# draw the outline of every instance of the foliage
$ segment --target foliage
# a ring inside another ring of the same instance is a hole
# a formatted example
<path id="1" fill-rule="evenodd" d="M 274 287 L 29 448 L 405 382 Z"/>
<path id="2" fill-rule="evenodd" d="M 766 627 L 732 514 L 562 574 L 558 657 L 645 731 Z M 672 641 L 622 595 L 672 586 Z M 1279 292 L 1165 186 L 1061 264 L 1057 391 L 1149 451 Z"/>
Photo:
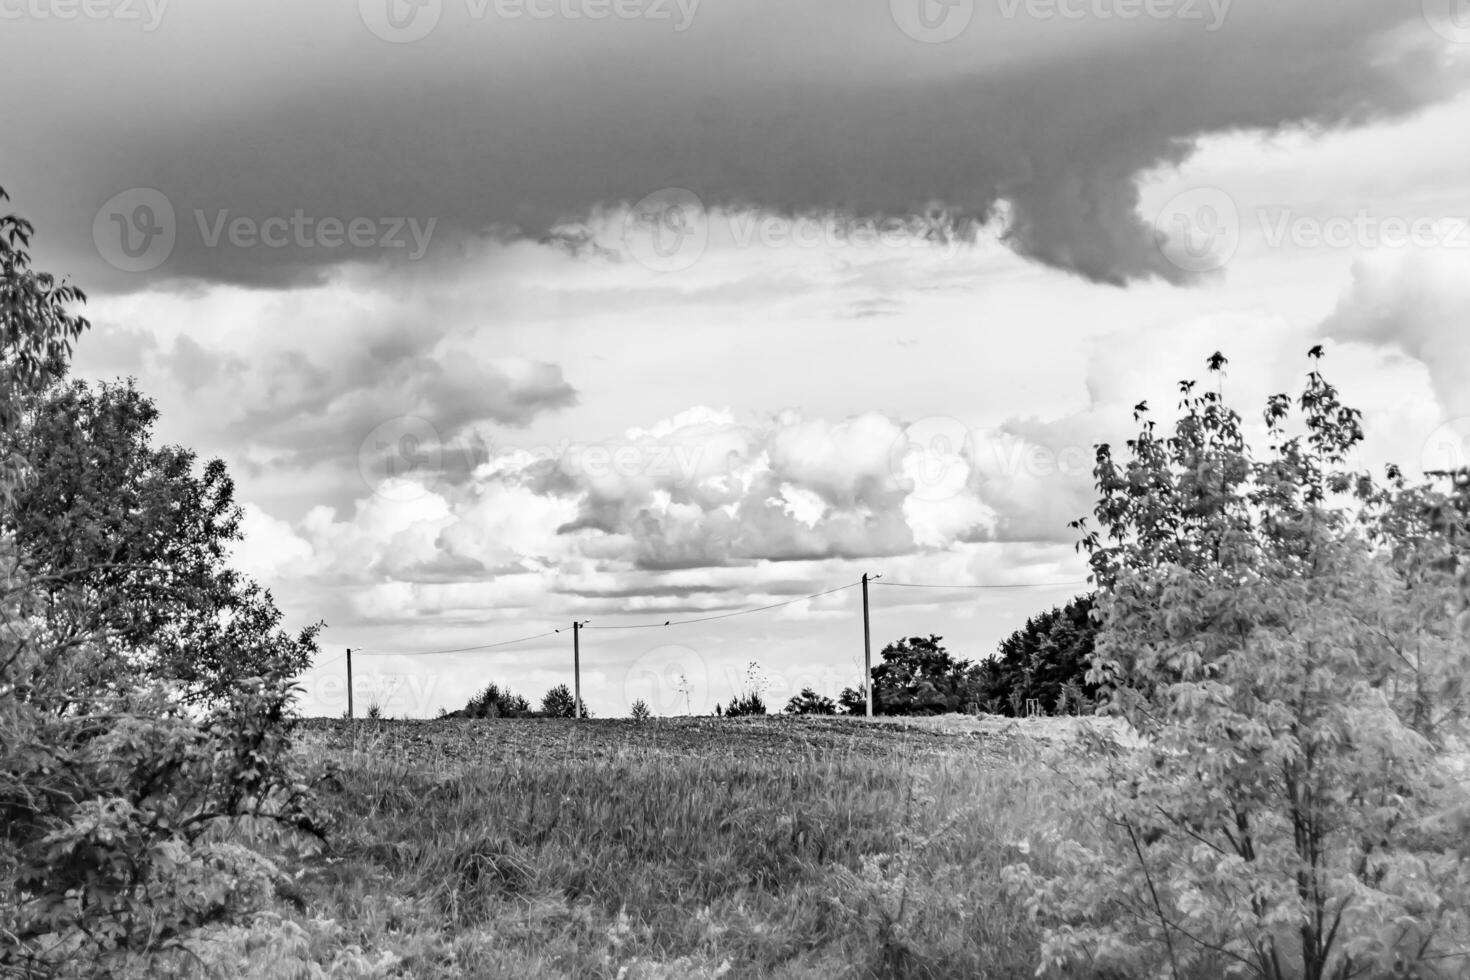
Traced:
<path id="1" fill-rule="evenodd" d="M 571 718 L 576 716 L 576 700 L 572 693 L 564 683 L 549 689 L 543 697 L 541 703 L 540 711 L 542 715 L 552 717 Z"/>
<path id="2" fill-rule="evenodd" d="M 789 700 L 784 710 L 787 714 L 806 715 L 832 715 L 836 714 L 837 707 L 831 698 L 817 694 L 811 687 L 805 687 L 800 693 Z"/>
<path id="3" fill-rule="evenodd" d="M 957 659 L 944 648 L 938 635 L 911 637 L 889 644 L 881 653 L 882 663 L 871 668 L 875 714 L 892 715 L 921 715 L 963 711 L 975 700 L 977 671 L 969 661 Z"/>
<path id="4" fill-rule="evenodd" d="M 1033 617 L 1001 643 L 996 655 L 982 662 L 977 669 L 976 693 L 981 704 L 997 701 L 1010 705 L 1013 692 L 1017 706 L 1035 698 L 1047 714 L 1080 713 L 1086 702 L 1095 696 L 1095 688 L 1086 681 L 1094 649 L 1097 626 L 1091 615 L 1094 604 L 1093 595 L 1085 595 Z"/>
<path id="5" fill-rule="evenodd" d="M 631 706 L 631 716 L 634 721 L 645 721 L 649 719 L 652 713 L 646 701 L 640 698 L 635 700 Z"/>
<path id="6" fill-rule="evenodd" d="M 753 691 L 749 691 L 733 697 L 724 711 L 725 717 L 735 717 L 749 715 L 767 715 L 767 707 L 761 695 Z"/>
<path id="7" fill-rule="evenodd" d="M 196 454 L 177 446 L 151 446 L 151 430 L 159 412 L 130 382 L 92 387 L 82 382 L 54 386 L 30 402 L 23 424 L 2 439 L 5 452 L 27 459 L 30 477 L 17 487 L 13 504 L 0 515 L 0 528 L 13 535 L 25 572 L 53 606 L 45 627 L 58 635 L 107 634 L 128 651 L 135 667 L 151 678 L 175 685 L 191 700 L 208 701 L 222 696 L 238 678 L 267 674 L 296 675 L 310 665 L 320 624 L 291 637 L 279 628 L 282 617 L 269 592 L 227 566 L 230 545 L 240 539 L 241 508 L 234 502 L 234 486 L 221 460 L 210 460 L 196 477 Z M 82 596 L 85 601 L 59 602 L 61 595 Z"/>
<path id="8" fill-rule="evenodd" d="M 745 690 L 732 699 L 724 712 L 725 717 L 734 717 L 746 715 L 767 715 L 767 706 L 763 698 L 766 683 L 762 670 L 757 662 L 752 661 L 747 665 Z"/>
<path id="9" fill-rule="evenodd" d="M 837 702 L 838 708 L 844 713 L 852 715 L 865 715 L 867 707 L 867 684 L 861 684 L 854 688 L 844 688 L 839 695 Z"/>
<path id="10" fill-rule="evenodd" d="M 1091 740 L 1091 777 L 1081 781 L 1102 819 L 1098 844 L 1066 843 L 1051 875 L 1021 864 L 1007 870 L 1007 880 L 1047 925 L 1042 965 L 1136 976 L 1245 976 L 1315 980 L 1370 976 L 1463 976 L 1470 883 L 1464 840 L 1470 803 L 1446 750 L 1461 738 L 1468 648 L 1453 619 L 1462 602 L 1467 535 L 1464 492 L 1406 487 L 1395 470 L 1384 487 L 1343 467 L 1348 452 L 1361 438 L 1359 417 L 1314 368 L 1298 401 L 1273 395 L 1263 413 L 1270 446 L 1264 460 L 1251 455 L 1241 420 L 1214 391 L 1200 395 L 1185 381 L 1180 418 L 1167 438 L 1145 420 L 1122 465 L 1101 445 L 1096 460 L 1099 532 L 1077 522 L 1094 571 L 1103 626 L 1089 679 L 1100 687 L 1104 711 L 1127 720 L 1144 741 L 1135 752 L 1099 735 Z"/>
<path id="11" fill-rule="evenodd" d="M 532 713 L 531 705 L 524 697 L 513 693 L 507 688 L 503 689 L 496 683 L 491 682 L 483 691 L 472 697 L 463 709 L 449 713 L 452 717 L 475 718 L 514 718 L 529 717 Z"/>
<path id="12" fill-rule="evenodd" d="M 136 669 L 151 653 L 126 626 L 153 622 L 154 609 L 137 591 L 100 589 L 94 580 L 97 541 L 130 541 L 132 514 L 110 511 L 98 498 L 80 494 L 48 515 L 75 536 L 70 556 L 58 551 L 41 564 L 20 531 L 39 476 L 27 455 L 46 454 L 34 425 L 59 442 L 81 443 L 39 408 L 64 372 L 71 344 L 87 324 L 66 309 L 83 295 L 30 268 L 30 225 L 15 216 L 3 216 L 0 227 L 0 459 L 0 732 L 0 975 L 108 974 L 185 945 L 206 924 L 230 921 L 262 903 L 277 880 L 271 856 L 318 830 L 310 795 L 291 761 L 287 722 L 295 690 L 282 672 L 222 677 L 207 704 L 185 704 L 179 689 Z M 164 548 L 166 560 L 185 560 Z"/>

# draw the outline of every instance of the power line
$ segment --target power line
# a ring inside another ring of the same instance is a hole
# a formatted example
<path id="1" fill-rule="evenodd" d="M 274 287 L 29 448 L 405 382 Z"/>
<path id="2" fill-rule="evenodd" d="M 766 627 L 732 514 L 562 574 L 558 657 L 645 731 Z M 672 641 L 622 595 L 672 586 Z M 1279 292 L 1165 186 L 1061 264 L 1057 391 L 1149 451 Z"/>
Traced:
<path id="1" fill-rule="evenodd" d="M 1083 586 L 1089 584 L 1085 580 L 1062 582 L 1038 583 L 984 584 L 965 584 L 949 585 L 926 583 L 905 583 L 885 581 L 875 581 L 870 584 L 880 587 L 902 587 L 952 590 L 961 589 L 976 589 L 980 590 L 997 589 L 1015 589 Z"/>
<path id="2" fill-rule="evenodd" d="M 582 629 L 618 630 L 660 628 L 700 623 L 752 614 L 828 595 L 859 586 L 859 581 L 817 593 L 748 609 L 709 616 L 676 621 L 667 621 L 663 623 L 655 623 L 609 626 L 587 626 Z"/>
<path id="3" fill-rule="evenodd" d="M 354 654 L 401 656 L 427 656 L 478 651 L 516 644 L 553 635 L 559 631 L 554 629 L 542 633 L 498 642 L 457 648 L 434 650 L 401 652 L 381 651 L 364 651 L 354 650 Z"/>

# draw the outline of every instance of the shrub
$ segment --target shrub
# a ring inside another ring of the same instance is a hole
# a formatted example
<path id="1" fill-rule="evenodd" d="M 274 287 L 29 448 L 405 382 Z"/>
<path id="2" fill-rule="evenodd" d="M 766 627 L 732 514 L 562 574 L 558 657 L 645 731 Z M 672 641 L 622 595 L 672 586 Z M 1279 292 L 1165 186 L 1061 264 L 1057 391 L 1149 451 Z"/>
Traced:
<path id="1" fill-rule="evenodd" d="M 731 700 L 723 715 L 727 717 L 734 717 L 748 715 L 767 715 L 767 708 L 761 695 L 753 691 L 737 695 Z"/>
<path id="2" fill-rule="evenodd" d="M 1461 733 L 1470 650 L 1452 618 L 1460 606 L 1470 505 L 1463 483 L 1450 497 L 1429 487 L 1409 488 L 1393 470 L 1386 488 L 1342 465 L 1347 452 L 1361 439 L 1358 416 L 1314 368 L 1299 401 L 1304 435 L 1287 435 L 1292 400 L 1278 394 L 1267 402 L 1269 454 L 1258 462 L 1245 445 L 1240 418 L 1213 393 L 1197 396 L 1186 382 L 1182 417 L 1165 439 L 1146 421 L 1121 465 L 1104 445 L 1098 449 L 1099 533 L 1078 522 L 1098 586 L 1102 626 L 1089 679 L 1098 685 L 1105 712 L 1125 718 L 1144 741 L 1135 752 L 1094 734 L 1085 786 L 1100 817 L 1100 845 L 1062 844 L 1054 875 L 1014 865 L 1005 878 L 1047 925 L 1042 965 L 1136 976 L 1218 976 L 1228 971 L 1277 980 L 1388 976 L 1462 976 L 1470 922 L 1470 868 L 1462 841 L 1470 803 L 1444 749 Z"/>
<path id="3" fill-rule="evenodd" d="M 554 687 L 547 691 L 541 702 L 541 713 L 548 717 L 571 718 L 577 715 L 577 704 L 572 692 L 563 684 Z"/>
<path id="4" fill-rule="evenodd" d="M 651 717 L 651 710 L 645 701 L 641 698 L 634 701 L 631 707 L 631 716 L 633 720 L 641 722 L 647 720 Z"/>
<path id="5" fill-rule="evenodd" d="M 283 656 L 242 657 L 234 669 L 211 669 L 206 692 L 168 670 L 137 669 L 160 664 L 159 649 L 188 650 L 162 641 L 170 605 L 148 601 L 159 589 L 102 588 L 102 555 L 158 531 L 159 525 L 138 526 L 136 511 L 105 507 L 92 495 L 48 497 L 49 516 L 72 535 L 70 550 L 45 550 L 24 536 L 39 477 L 30 458 L 43 447 L 31 426 L 45 423 L 47 438 L 73 449 L 86 445 L 131 467 L 139 446 L 103 426 L 85 434 L 62 431 L 63 420 L 47 414 L 42 404 L 65 369 L 70 346 L 87 324 L 67 311 L 83 294 L 30 267 L 30 224 L 9 214 L 0 218 L 0 482 L 0 680 L 0 936 L 0 975 L 106 975 L 188 945 L 202 926 L 229 921 L 262 904 L 277 876 L 270 856 L 278 845 L 308 845 L 320 829 L 308 786 L 292 768 L 287 723 L 296 689 L 286 680 L 297 646 Z M 202 564 L 218 571 L 212 555 L 223 539 L 205 528 L 177 549 L 147 552 L 161 566 L 137 571 L 155 585 L 177 578 L 187 594 L 189 550 L 203 551 Z M 82 453 L 69 462 L 82 483 L 96 478 L 96 457 Z M 154 492 L 179 484 L 151 483 Z"/>
<path id="6" fill-rule="evenodd" d="M 806 715 L 832 715 L 836 713 L 836 705 L 831 698 L 819 695 L 811 688 L 807 687 L 802 690 L 800 694 L 790 699 L 784 710 L 787 714 Z"/>
<path id="7" fill-rule="evenodd" d="M 508 689 L 502 689 L 497 683 L 491 683 L 482 692 L 471 698 L 464 709 L 459 713 L 461 717 L 476 718 L 518 718 L 529 717 L 532 713 L 530 703 L 523 697 L 515 694 Z"/>

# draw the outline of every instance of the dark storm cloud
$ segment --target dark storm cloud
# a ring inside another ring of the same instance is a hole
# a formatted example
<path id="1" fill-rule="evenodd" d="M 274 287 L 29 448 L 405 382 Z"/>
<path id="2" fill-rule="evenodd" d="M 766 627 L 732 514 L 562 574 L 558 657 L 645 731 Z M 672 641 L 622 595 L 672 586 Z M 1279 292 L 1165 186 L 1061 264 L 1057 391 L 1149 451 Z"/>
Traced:
<path id="1" fill-rule="evenodd" d="M 353 4 L 170 7 L 152 32 L 126 25 L 9 23 L 12 131 L 28 135 L 4 154 L 4 181 L 65 264 L 122 290 L 167 276 L 259 284 L 308 281 L 342 259 L 407 262 L 417 253 L 450 255 L 465 238 L 489 233 L 540 236 L 604 203 L 633 202 L 662 187 L 686 186 L 710 206 L 733 204 L 785 212 L 842 211 L 862 215 L 911 215 L 941 208 L 958 219 L 982 218 L 1007 201 L 1010 243 L 1021 255 L 1103 282 L 1185 275 L 1162 258 L 1147 222 L 1137 214 L 1139 174 L 1186 158 L 1202 135 L 1235 130 L 1341 126 L 1408 112 L 1444 95 L 1448 87 L 1417 5 L 1365 0 L 1161 4 L 1202 17 L 1099 17 L 1097 11 L 1142 7 L 1119 0 L 1069 4 L 1085 16 L 1038 18 L 1035 2 L 978 3 L 964 32 L 946 44 L 922 44 L 899 29 L 886 1 L 707 0 L 686 8 L 687 22 L 505 18 L 483 4 L 445 0 L 439 24 L 421 41 L 393 45 L 369 33 Z M 167 260 L 151 271 L 120 274 L 96 262 L 93 235 L 98 206 L 133 186 L 159 189 L 175 211 L 177 236 Z"/>

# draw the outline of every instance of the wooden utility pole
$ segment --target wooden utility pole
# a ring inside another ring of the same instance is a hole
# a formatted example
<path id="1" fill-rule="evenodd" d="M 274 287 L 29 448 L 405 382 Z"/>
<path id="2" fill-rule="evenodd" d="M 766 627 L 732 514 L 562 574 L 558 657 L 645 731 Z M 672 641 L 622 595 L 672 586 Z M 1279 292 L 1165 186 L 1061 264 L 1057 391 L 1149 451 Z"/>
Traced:
<path id="1" fill-rule="evenodd" d="M 583 717 L 583 708 L 580 693 L 580 665 L 579 634 L 582 623 L 574 620 L 573 627 L 574 649 L 574 685 L 575 717 L 579 719 Z"/>
<path id="2" fill-rule="evenodd" d="M 353 691 L 352 664 L 352 649 L 347 647 L 346 656 L 347 685 L 348 717 L 351 720 L 354 716 Z"/>
<path id="3" fill-rule="evenodd" d="M 862 590 L 864 633 L 864 668 L 863 685 L 866 701 L 866 718 L 872 718 L 871 663 L 870 634 L 868 592 L 868 576 L 865 572 L 862 577 Z"/>

